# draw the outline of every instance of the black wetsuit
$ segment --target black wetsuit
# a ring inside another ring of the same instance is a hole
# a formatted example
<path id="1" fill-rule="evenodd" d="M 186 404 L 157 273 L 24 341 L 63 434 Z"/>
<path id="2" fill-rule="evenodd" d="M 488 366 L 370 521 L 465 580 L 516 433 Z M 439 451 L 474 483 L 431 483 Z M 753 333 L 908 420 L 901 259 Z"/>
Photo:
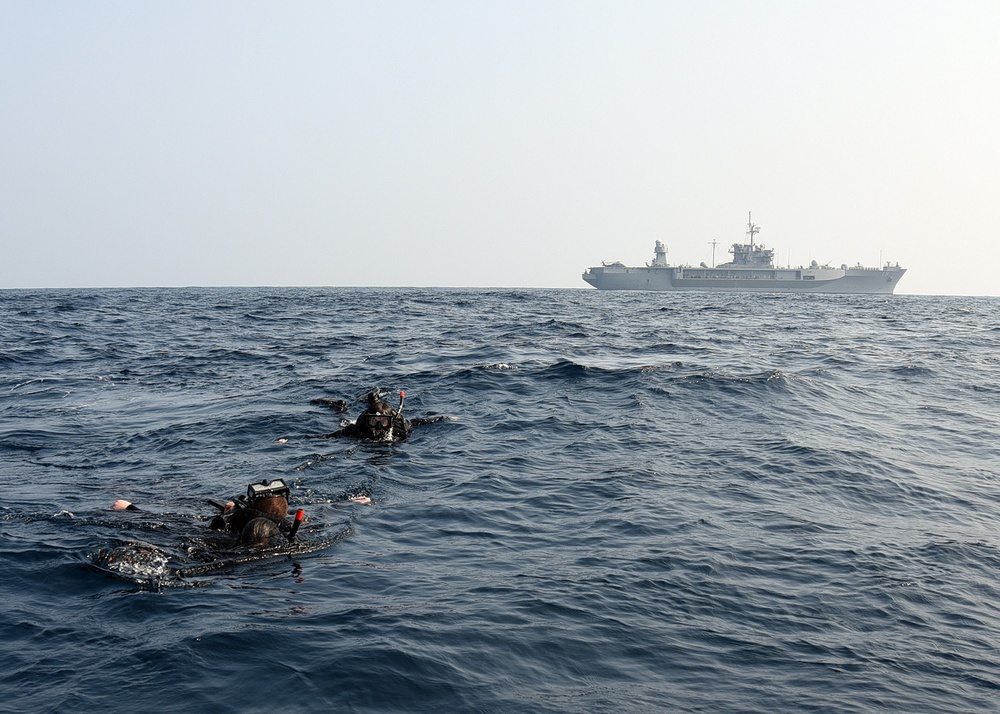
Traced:
<path id="1" fill-rule="evenodd" d="M 229 514 L 219 514 L 212 518 L 209 528 L 223 532 L 242 540 L 249 537 L 251 533 L 246 529 L 254 520 L 263 519 L 274 524 L 274 535 L 290 532 L 292 525 L 286 517 L 281 517 L 255 509 L 251 506 L 246 506 L 238 504 Z M 258 525 L 257 533 L 261 532 Z"/>
<path id="2" fill-rule="evenodd" d="M 347 424 L 339 431 L 321 435 L 325 438 L 332 438 L 344 436 L 376 441 L 402 441 L 407 439 L 414 427 L 452 419 L 446 416 L 406 419 L 386 402 L 379 400 L 377 391 L 368 394 L 368 407 L 360 414 L 355 422 Z M 337 399 L 338 411 L 343 411 L 345 402 Z M 312 400 L 316 403 L 329 404 L 335 400 Z"/>
<path id="3" fill-rule="evenodd" d="M 343 430 L 343 435 L 357 437 L 377 441 L 384 440 L 401 441 L 407 438 L 411 430 L 410 422 L 384 402 L 376 402 L 361 413 L 354 424 L 348 424 Z"/>
<path id="4" fill-rule="evenodd" d="M 348 424 L 339 432 L 335 432 L 325 436 L 347 436 L 377 441 L 401 441 L 407 438 L 411 429 L 411 424 L 387 403 L 379 399 L 379 393 L 376 389 L 367 395 L 368 407 L 361 413 L 353 424 Z"/>

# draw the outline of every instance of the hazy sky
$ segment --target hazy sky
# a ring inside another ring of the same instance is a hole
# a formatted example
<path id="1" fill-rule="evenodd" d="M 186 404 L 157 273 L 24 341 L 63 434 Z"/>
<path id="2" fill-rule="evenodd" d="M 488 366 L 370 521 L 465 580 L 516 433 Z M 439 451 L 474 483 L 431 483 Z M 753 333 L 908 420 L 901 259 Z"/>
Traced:
<path id="1" fill-rule="evenodd" d="M 743 239 L 748 210 L 783 264 L 898 262 L 909 269 L 897 293 L 1000 296 L 1000 3 L 996 0 L 781 0 L 649 2 L 571 0 L 419 1 L 60 2 L 0 0 L 0 288 L 102 286 L 338 285 L 587 287 L 579 275 L 604 259 L 639 265 L 652 259 L 655 239 L 666 242 L 669 263 L 712 262 L 712 240 L 720 263 L 729 244 Z"/>

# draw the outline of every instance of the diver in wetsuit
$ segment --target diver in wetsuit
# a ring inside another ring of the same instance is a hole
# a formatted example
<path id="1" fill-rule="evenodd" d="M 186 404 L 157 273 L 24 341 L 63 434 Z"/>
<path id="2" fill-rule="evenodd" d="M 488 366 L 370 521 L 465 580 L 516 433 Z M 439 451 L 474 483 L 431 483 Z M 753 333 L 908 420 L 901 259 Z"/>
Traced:
<path id="1" fill-rule="evenodd" d="M 233 500 L 224 505 L 214 501 L 209 502 L 222 511 L 211 520 L 209 528 L 233 536 L 242 545 L 266 545 L 271 538 L 284 532 L 291 541 L 302 519 L 298 514 L 291 524 L 287 519 L 290 490 L 283 480 L 277 479 L 248 485 L 246 495 Z"/>
<path id="2" fill-rule="evenodd" d="M 373 441 L 388 442 L 402 441 L 408 438 L 414 427 L 445 421 L 453 421 L 457 417 L 443 416 L 404 418 L 402 412 L 405 392 L 399 391 L 400 403 L 398 408 L 394 409 L 386 402 L 381 399 L 381 393 L 377 388 L 367 394 L 368 405 L 354 423 L 342 422 L 342 428 L 337 431 L 314 436 L 309 438 L 335 438 L 344 436 Z M 344 400 L 323 398 L 310 400 L 315 404 L 327 406 L 338 412 L 345 412 L 348 404 Z M 277 439 L 275 443 L 285 444 L 289 442 L 288 436 Z"/>
<path id="3" fill-rule="evenodd" d="M 300 543 L 294 538 L 304 520 L 304 511 L 298 508 L 293 519 L 288 517 L 290 490 L 282 479 L 249 484 L 246 493 L 225 504 L 209 500 L 220 512 L 211 519 L 208 530 L 187 538 L 182 546 L 159 545 L 129 538 L 117 545 L 102 548 L 91 555 L 91 561 L 98 569 L 114 577 L 134 582 L 155 583 L 202 574 L 223 568 L 291 552 L 308 552 L 333 543 L 328 539 L 311 539 L 312 543 Z M 137 511 L 142 518 L 146 514 L 128 500 L 119 499 L 110 506 L 113 511 Z M 372 504 L 370 496 L 357 494 L 342 498 L 345 503 Z M 205 520 L 184 516 L 181 523 L 182 528 L 187 528 Z"/>
<path id="4" fill-rule="evenodd" d="M 386 402 L 381 400 L 381 396 L 377 389 L 368 394 L 368 406 L 359 416 L 355 423 L 346 425 L 340 434 L 347 436 L 353 436 L 374 441 L 402 441 L 408 437 L 412 427 L 409 421 L 402 417 L 401 413 L 405 392 L 400 392 L 400 409 L 394 409 Z"/>
<path id="5" fill-rule="evenodd" d="M 300 508 L 291 522 L 287 519 L 290 490 L 283 480 L 277 479 L 248 485 L 246 496 L 241 496 L 226 504 L 210 501 L 221 512 L 212 519 L 209 527 L 221 535 L 216 539 L 199 539 L 202 562 L 182 567 L 172 564 L 169 550 L 150 543 L 132 540 L 113 548 L 102 549 L 94 555 L 93 562 L 100 569 L 116 577 L 136 582 L 158 582 L 168 578 L 217 568 L 235 562 L 232 556 L 221 555 L 226 552 L 233 554 L 233 546 L 252 547 L 252 552 L 267 553 L 276 550 L 268 547 L 275 536 L 284 535 L 289 543 L 293 542 L 297 531 L 304 518 L 304 513 Z M 124 499 L 119 499 L 110 506 L 114 511 L 140 511 L 138 507 Z"/>

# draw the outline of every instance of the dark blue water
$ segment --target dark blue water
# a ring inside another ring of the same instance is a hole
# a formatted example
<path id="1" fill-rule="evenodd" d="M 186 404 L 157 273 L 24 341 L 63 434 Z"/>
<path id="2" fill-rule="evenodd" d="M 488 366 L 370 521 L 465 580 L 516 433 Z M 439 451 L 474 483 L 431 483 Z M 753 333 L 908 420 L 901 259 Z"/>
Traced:
<path id="1" fill-rule="evenodd" d="M 682 712 L 968 712 L 1000 709 L 1000 300 L 989 298 L 704 295 L 531 290 L 217 289 L 0 291 L 0 564 L 0 681 L 8 711 Z M 205 501 L 238 495 L 250 481 L 281 477 L 310 517 L 302 538 L 315 549 L 202 573 L 136 582 L 116 579 L 92 567 L 96 552 L 133 539 L 152 543 L 181 564 L 190 559 L 212 509 Z M 355 416 L 368 389 L 406 390 L 406 415 L 455 417 L 416 428 L 408 441 L 392 445 L 313 437 L 337 429 L 341 415 L 310 401 L 320 397 L 349 399 Z M 140 513 L 113 513 L 108 505 L 122 496 L 143 506 Z M 369 495 L 371 506 L 345 499 Z"/>

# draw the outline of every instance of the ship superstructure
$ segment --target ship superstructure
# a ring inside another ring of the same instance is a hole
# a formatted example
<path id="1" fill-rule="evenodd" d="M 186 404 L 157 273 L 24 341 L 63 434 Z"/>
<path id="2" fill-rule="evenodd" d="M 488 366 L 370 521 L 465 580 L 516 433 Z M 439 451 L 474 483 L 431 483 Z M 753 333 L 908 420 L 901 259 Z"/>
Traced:
<path id="1" fill-rule="evenodd" d="M 752 222 L 752 215 L 748 215 L 747 243 L 733 243 L 729 251 L 733 256 L 732 261 L 710 267 L 702 263 L 700 267 L 670 265 L 666 259 L 667 248 L 660 240 L 656 241 L 653 261 L 644 267 L 629 267 L 619 262 L 588 268 L 581 277 L 588 283 L 601 290 L 642 290 L 665 291 L 694 290 L 736 292 L 812 292 L 853 294 L 891 294 L 906 270 L 900 266 L 887 263 L 882 268 L 864 267 L 859 263 L 853 267 L 821 265 L 814 261 L 807 267 L 779 267 L 775 265 L 773 251 L 754 241 L 760 228 Z"/>

